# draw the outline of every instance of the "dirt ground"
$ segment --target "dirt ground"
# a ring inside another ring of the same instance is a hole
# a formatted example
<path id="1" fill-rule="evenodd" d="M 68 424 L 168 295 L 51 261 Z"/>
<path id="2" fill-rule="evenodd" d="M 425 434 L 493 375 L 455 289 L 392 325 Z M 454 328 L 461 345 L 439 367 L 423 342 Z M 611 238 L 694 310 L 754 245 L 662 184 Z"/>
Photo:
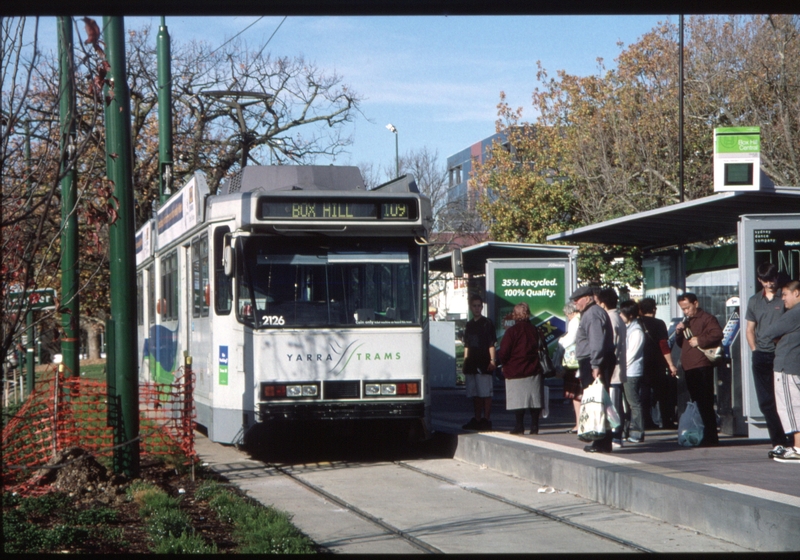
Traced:
<path id="1" fill-rule="evenodd" d="M 122 537 L 111 542 L 100 538 L 86 540 L 56 552 L 113 554 L 118 553 L 151 553 L 150 540 L 145 529 L 145 523 L 138 511 L 139 505 L 127 499 L 126 490 L 131 482 L 124 476 L 110 473 L 93 457 L 79 448 L 72 448 L 58 455 L 49 465 L 54 468 L 43 469 L 38 473 L 41 477 L 40 484 L 69 495 L 77 511 L 102 507 L 117 510 L 117 520 L 106 527 L 113 529 L 121 529 Z M 231 539 L 231 526 L 222 522 L 206 503 L 195 500 L 195 491 L 204 478 L 198 477 L 193 481 L 190 472 L 183 473 L 160 462 L 150 462 L 141 464 L 140 480 L 152 483 L 173 497 L 180 498 L 180 508 L 191 517 L 194 529 L 209 544 L 216 544 L 219 553 L 234 552 L 235 544 Z M 55 518 L 41 520 L 41 525 L 46 526 L 64 522 Z M 212 477 L 204 474 L 205 479 Z"/>

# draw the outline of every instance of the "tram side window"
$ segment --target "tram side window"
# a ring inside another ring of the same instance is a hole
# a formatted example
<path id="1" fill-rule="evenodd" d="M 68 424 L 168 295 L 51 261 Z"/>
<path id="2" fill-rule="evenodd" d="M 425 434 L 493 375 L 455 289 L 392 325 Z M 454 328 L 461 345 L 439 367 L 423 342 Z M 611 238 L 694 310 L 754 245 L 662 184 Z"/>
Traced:
<path id="1" fill-rule="evenodd" d="M 178 258 L 177 251 L 174 251 L 162 259 L 161 282 L 162 307 L 161 311 L 163 320 L 178 320 Z"/>
<path id="2" fill-rule="evenodd" d="M 214 267 L 215 283 L 214 287 L 215 299 L 215 312 L 219 315 L 227 315 L 231 313 L 233 299 L 232 284 L 232 278 L 228 277 L 224 274 L 223 261 L 223 252 L 225 235 L 230 233 L 230 229 L 227 225 L 215 228 L 213 241 L 214 255 Z"/>
<path id="3" fill-rule="evenodd" d="M 142 271 L 136 274 L 137 296 L 137 325 L 141 327 L 144 323 L 144 293 L 143 278 L 144 272 Z"/>
<path id="4" fill-rule="evenodd" d="M 147 270 L 148 288 L 148 309 L 149 323 L 154 325 L 156 316 L 155 282 L 156 277 L 155 274 L 155 264 L 151 263 Z"/>
<path id="5" fill-rule="evenodd" d="M 206 291 L 209 284 L 208 275 L 208 241 L 206 235 L 196 239 L 192 243 L 192 279 L 193 301 L 193 317 L 207 317 L 209 313 L 209 307 L 206 300 Z"/>

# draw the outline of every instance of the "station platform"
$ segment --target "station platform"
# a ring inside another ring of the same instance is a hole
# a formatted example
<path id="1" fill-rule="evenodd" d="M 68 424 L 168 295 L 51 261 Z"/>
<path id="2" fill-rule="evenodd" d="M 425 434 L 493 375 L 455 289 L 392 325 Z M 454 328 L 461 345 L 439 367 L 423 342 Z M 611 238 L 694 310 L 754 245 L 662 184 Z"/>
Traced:
<path id="1" fill-rule="evenodd" d="M 720 446 L 707 448 L 690 448 L 679 446 L 675 430 L 657 430 L 646 432 L 645 441 L 639 444 L 627 443 L 610 453 L 587 453 L 582 450 L 585 445 L 576 435 L 565 433 L 575 425 L 573 405 L 563 399 L 559 391 L 551 392 L 548 418 L 541 419 L 539 435 L 527 435 L 531 417 L 525 414 L 526 435 L 509 435 L 514 423 L 514 413 L 505 410 L 505 391 L 496 385 L 493 399 L 491 432 L 466 431 L 461 428 L 473 415 L 471 400 L 467 399 L 463 388 L 437 388 L 432 390 L 432 423 L 434 431 L 453 435 L 454 458 L 535 482 L 543 486 L 571 492 L 594 501 L 682 526 L 758 551 L 800 551 L 800 465 L 781 463 L 768 458 L 769 441 L 720 435 Z"/>

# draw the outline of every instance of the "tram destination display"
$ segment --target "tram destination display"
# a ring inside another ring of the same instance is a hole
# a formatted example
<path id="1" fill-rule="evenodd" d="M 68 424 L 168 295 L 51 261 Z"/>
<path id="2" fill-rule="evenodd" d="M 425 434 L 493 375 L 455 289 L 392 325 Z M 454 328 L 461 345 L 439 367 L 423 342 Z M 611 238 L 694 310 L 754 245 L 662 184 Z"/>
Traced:
<path id="1" fill-rule="evenodd" d="M 323 200 L 262 198 L 259 202 L 258 220 L 298 220 L 305 221 L 324 220 L 415 220 L 417 215 L 416 206 L 410 200 L 385 200 L 351 201 L 336 199 Z"/>

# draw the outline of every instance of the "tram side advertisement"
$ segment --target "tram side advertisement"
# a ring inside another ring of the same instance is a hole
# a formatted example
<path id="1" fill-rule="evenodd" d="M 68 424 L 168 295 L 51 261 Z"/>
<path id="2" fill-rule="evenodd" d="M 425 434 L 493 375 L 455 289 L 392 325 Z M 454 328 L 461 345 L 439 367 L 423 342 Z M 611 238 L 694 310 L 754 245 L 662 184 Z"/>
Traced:
<path id="1" fill-rule="evenodd" d="M 551 268 L 494 268 L 494 319 L 497 330 L 497 337 L 499 341 L 506 329 L 513 324 L 511 314 L 515 305 L 524 302 L 528 304 L 531 312 L 531 320 L 545 335 L 545 340 L 551 352 L 559 337 L 566 333 L 566 322 L 562 316 L 564 304 L 567 296 L 565 270 L 562 266 Z"/>

